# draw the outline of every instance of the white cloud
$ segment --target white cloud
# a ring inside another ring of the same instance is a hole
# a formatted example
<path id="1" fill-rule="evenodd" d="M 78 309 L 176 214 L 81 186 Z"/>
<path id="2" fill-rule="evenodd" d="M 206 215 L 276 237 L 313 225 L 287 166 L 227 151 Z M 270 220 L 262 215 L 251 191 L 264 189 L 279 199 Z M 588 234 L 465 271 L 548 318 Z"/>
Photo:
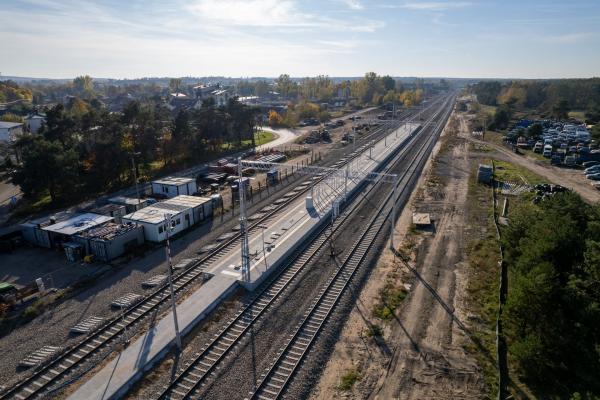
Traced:
<path id="1" fill-rule="evenodd" d="M 191 12 L 204 19 L 225 23 L 243 26 L 289 26 L 306 25 L 309 20 L 309 16 L 301 14 L 296 6 L 295 2 L 287 0 L 198 0 L 185 7 Z"/>
<path id="2" fill-rule="evenodd" d="M 431 11 L 442 11 L 450 9 L 461 8 L 467 7 L 473 4 L 469 2 L 460 1 L 458 2 L 454 1 L 452 2 L 411 2 L 399 4 L 386 4 L 381 7 L 386 8 L 393 8 L 414 10 Z"/>
<path id="3" fill-rule="evenodd" d="M 354 10 L 359 10 L 364 9 L 364 6 L 357 0 L 345 0 L 346 5 L 350 8 Z"/>
<path id="4" fill-rule="evenodd" d="M 575 33 L 570 33 L 554 35 L 546 35 L 538 38 L 540 41 L 553 44 L 572 44 L 581 42 L 587 40 L 597 35 L 587 32 L 577 32 Z"/>

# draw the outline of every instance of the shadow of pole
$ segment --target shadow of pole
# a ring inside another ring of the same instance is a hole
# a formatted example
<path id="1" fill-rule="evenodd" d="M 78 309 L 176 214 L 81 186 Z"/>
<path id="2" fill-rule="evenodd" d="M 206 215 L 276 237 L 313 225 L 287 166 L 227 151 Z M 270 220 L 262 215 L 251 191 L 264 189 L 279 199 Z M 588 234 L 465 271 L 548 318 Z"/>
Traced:
<path id="1" fill-rule="evenodd" d="M 404 266 L 409 269 L 445 310 L 450 315 L 451 319 L 465 334 L 476 346 L 478 349 L 494 367 L 494 369 L 498 370 L 497 361 L 487 348 L 483 344 L 454 314 L 454 308 L 447 305 L 439 295 L 434 288 L 430 286 L 426 280 L 420 275 L 418 271 L 414 268 L 406 261 L 405 256 L 396 249 L 392 249 L 393 252 Z M 508 384 L 519 396 L 519 398 L 526 399 L 531 398 L 526 394 L 515 384 L 513 380 L 509 377 L 508 380 Z M 504 342 L 502 345 L 506 345 Z"/>

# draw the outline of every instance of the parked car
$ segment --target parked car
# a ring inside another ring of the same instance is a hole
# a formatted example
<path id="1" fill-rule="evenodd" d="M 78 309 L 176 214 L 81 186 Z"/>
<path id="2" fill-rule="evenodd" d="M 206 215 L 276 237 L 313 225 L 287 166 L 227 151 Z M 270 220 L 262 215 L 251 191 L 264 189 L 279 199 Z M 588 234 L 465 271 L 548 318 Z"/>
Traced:
<path id="1" fill-rule="evenodd" d="M 585 161 L 587 162 L 583 162 L 582 165 L 584 168 L 588 168 L 593 166 L 600 165 L 600 161 Z"/>
<path id="2" fill-rule="evenodd" d="M 552 154 L 552 146 L 550 145 L 546 145 L 544 146 L 543 155 L 545 157 L 550 158 Z"/>
<path id="3" fill-rule="evenodd" d="M 600 182 L 594 182 L 591 184 L 595 189 L 600 190 Z"/>
<path id="4" fill-rule="evenodd" d="M 587 174 L 586 177 L 587 179 L 596 181 L 600 181 L 600 173 L 596 173 L 594 174 Z"/>
<path id="5" fill-rule="evenodd" d="M 600 165 L 595 165 L 591 167 L 589 167 L 584 170 L 585 174 L 594 173 L 596 171 L 600 172 Z"/>
<path id="6" fill-rule="evenodd" d="M 574 156 L 566 156 L 564 160 L 564 165 L 570 167 L 572 167 L 576 165 L 576 157 Z"/>

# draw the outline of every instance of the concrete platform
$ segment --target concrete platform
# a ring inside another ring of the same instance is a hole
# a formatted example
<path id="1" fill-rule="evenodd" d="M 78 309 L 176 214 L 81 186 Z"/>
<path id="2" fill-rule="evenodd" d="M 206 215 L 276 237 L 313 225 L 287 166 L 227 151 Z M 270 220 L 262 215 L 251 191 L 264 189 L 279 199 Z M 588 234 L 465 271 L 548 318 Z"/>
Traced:
<path id="1" fill-rule="evenodd" d="M 217 263 L 208 268 L 205 272 L 212 274 L 212 278 L 177 306 L 179 325 L 183 334 L 187 333 L 217 305 L 241 284 L 249 290 L 253 290 L 284 262 L 287 256 L 297 248 L 320 224 L 330 221 L 331 201 L 343 199 L 344 191 L 349 196 L 361 186 L 362 182 L 358 179 L 350 179 L 346 182 L 337 179 L 326 183 L 319 183 L 312 188 L 314 208 L 307 209 L 305 197 L 298 199 L 267 221 L 265 227 L 252 232 L 249 238 L 249 246 L 251 257 L 250 282 L 241 282 L 241 258 L 239 249 L 235 249 L 223 255 Z M 111 361 L 73 393 L 68 399 L 75 400 L 95 400 L 117 398 L 125 393 L 129 387 L 167 353 L 174 340 L 174 333 L 172 312 L 154 324 L 151 330 L 131 343 L 124 351 Z M 351 176 L 374 171 L 389 160 L 402 146 L 418 128 L 418 124 L 408 124 L 402 126 L 374 145 L 371 151 L 367 148 L 348 168 Z"/>
<path id="2" fill-rule="evenodd" d="M 170 311 L 165 317 L 155 323 L 146 334 L 133 341 L 124 351 L 119 354 L 72 394 L 68 399 L 82 399 L 86 400 L 118 398 L 124 394 L 134 382 L 138 379 L 167 353 L 175 338 L 172 313 Z M 179 326 L 182 333 L 187 333 L 217 305 L 237 287 L 237 280 L 233 277 L 222 274 L 212 278 L 180 304 L 177 308 Z"/>

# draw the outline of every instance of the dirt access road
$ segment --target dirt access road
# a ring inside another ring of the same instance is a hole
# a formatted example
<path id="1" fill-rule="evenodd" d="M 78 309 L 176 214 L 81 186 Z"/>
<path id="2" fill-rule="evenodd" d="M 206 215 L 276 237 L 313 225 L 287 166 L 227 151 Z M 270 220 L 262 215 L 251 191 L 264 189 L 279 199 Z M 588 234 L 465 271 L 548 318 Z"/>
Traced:
<path id="1" fill-rule="evenodd" d="M 466 268 L 463 234 L 465 227 L 469 173 L 471 169 L 468 154 L 467 132 L 457 132 L 457 121 L 448 123 L 442 141 L 452 141 L 453 145 L 449 150 L 441 152 L 428 170 L 441 184 L 431 185 L 429 179 L 422 177 L 419 187 L 400 217 L 397 239 L 411 240 L 418 248 L 418 256 L 407 264 L 400 262 L 388 249 L 381 257 L 349 318 L 312 398 L 317 399 L 343 398 L 398 399 L 457 399 L 486 397 L 485 386 L 475 359 L 462 348 L 469 341 L 457 321 L 465 321 Z M 373 316 L 373 307 L 379 301 L 381 288 L 385 285 L 408 287 L 411 291 L 388 324 Z M 435 221 L 435 228 L 429 233 L 419 234 L 417 239 L 403 234 L 409 231 L 413 209 L 430 212 Z M 351 390 L 342 390 L 343 382 L 349 371 L 354 371 L 358 378 Z M 366 333 L 376 325 L 384 325 L 383 334 L 379 337 L 370 337 Z"/>
<path id="2" fill-rule="evenodd" d="M 501 145 L 487 141 L 483 141 L 470 137 L 469 140 L 475 143 L 488 146 L 499 152 L 508 162 L 519 165 L 537 174 L 551 182 L 571 189 L 579 194 L 587 203 L 595 203 L 600 201 L 600 191 L 591 186 L 590 181 L 585 178 L 581 170 L 568 169 L 552 166 L 548 163 L 543 161 L 535 160 L 526 156 L 516 154 L 509 149 Z M 463 119 L 463 124 L 466 130 L 466 123 Z"/>

